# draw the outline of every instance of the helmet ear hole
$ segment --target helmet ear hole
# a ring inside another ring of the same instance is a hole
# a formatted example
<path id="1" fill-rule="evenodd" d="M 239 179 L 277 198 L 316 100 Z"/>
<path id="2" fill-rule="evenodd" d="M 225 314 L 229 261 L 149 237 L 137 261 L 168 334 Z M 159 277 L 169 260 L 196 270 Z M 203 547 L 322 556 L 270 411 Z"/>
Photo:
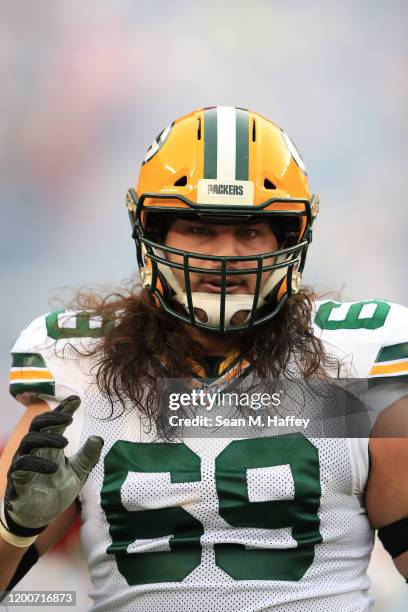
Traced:
<path id="1" fill-rule="evenodd" d="M 174 186 L 185 186 L 187 183 L 187 175 L 186 177 L 185 175 L 181 177 L 174 182 Z"/>
<path id="2" fill-rule="evenodd" d="M 264 181 L 264 187 L 265 189 L 274 190 L 276 189 L 276 187 L 269 179 L 265 178 Z"/>

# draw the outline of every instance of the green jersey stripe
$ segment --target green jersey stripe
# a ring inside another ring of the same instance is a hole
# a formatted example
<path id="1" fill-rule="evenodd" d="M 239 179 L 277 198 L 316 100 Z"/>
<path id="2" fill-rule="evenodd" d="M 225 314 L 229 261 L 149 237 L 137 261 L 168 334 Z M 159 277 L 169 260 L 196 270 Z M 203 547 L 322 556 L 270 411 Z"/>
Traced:
<path id="1" fill-rule="evenodd" d="M 14 383 L 10 384 L 9 390 L 11 395 L 15 397 L 17 395 L 22 393 L 45 394 L 43 395 L 55 396 L 55 384 L 52 382 L 41 382 L 37 383 L 33 382 L 29 382 L 25 383 Z"/>
<path id="2" fill-rule="evenodd" d="M 381 349 L 377 357 L 376 362 L 383 362 L 392 361 L 400 359 L 404 359 L 408 358 L 408 342 L 402 343 L 388 346 Z"/>
<path id="3" fill-rule="evenodd" d="M 204 115 L 204 179 L 217 179 L 217 109 L 215 108 L 205 110 Z"/>
<path id="4" fill-rule="evenodd" d="M 236 180 L 248 180 L 249 154 L 249 115 L 247 111 L 236 108 L 236 161 L 235 176 Z"/>
<path id="5" fill-rule="evenodd" d="M 12 353 L 12 367 L 22 367 L 27 368 L 31 367 L 38 368 L 47 368 L 44 358 L 40 354 L 32 353 Z"/>
<path id="6" fill-rule="evenodd" d="M 392 375 L 394 376 L 382 376 L 372 377 L 368 378 L 368 389 L 376 386 L 381 386 L 385 384 L 399 384 L 403 382 L 408 384 L 408 375 L 404 374 L 398 376 Z"/>

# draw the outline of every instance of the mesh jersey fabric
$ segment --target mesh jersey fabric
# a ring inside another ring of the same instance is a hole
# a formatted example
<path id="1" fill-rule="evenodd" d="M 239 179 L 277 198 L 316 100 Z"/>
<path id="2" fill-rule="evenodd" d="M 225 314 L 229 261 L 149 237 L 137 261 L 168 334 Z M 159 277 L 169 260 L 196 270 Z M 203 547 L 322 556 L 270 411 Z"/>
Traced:
<path id="1" fill-rule="evenodd" d="M 312 610 L 369 610 L 371 605 L 366 572 L 373 536 L 362 501 L 368 473 L 368 440 L 364 438 L 286 438 L 269 436 L 262 442 L 211 437 L 184 438 L 181 447 L 158 440 L 155 433 L 146 434 L 140 415 L 133 409 L 116 419 L 109 420 L 110 406 L 95 385 L 92 363 L 71 351 L 70 344 L 88 345 L 99 323 L 88 319 L 84 323 L 81 313 L 69 312 L 52 316 L 62 336 L 50 340 L 50 316 L 39 318 L 25 330 L 14 345 L 11 389 L 14 396 L 23 399 L 26 392 L 47 401 L 50 407 L 74 391 L 82 397 L 82 406 L 74 421 L 75 431 L 69 434 L 70 444 L 69 455 L 89 435 L 101 435 L 105 441 L 102 458 L 93 471 L 82 492 L 82 546 L 93 580 L 93 610 L 236 610 L 286 610 L 300 612 Z M 406 393 L 408 325 L 408 309 L 376 300 L 342 304 L 328 300 L 316 304 L 315 333 L 322 338 L 327 351 L 343 361 L 345 376 L 370 378 L 380 383 L 387 379 L 398 379 L 399 388 L 393 387 L 392 401 Z M 259 527 L 264 515 L 258 516 L 253 525 L 230 523 L 251 522 L 248 516 L 232 519 L 228 495 L 246 497 L 245 513 L 259 503 L 267 504 L 266 522 L 274 523 L 280 505 L 296 518 L 303 515 L 311 524 L 310 529 L 298 534 L 289 526 L 275 528 Z M 305 456 L 304 467 L 316 486 L 316 467 L 313 463 L 313 452 L 318 458 L 319 505 L 316 511 L 310 498 L 294 499 L 297 487 L 302 488 L 303 470 L 288 459 L 280 463 L 276 458 L 278 448 L 289 457 L 292 442 Z M 253 576 L 258 562 L 261 575 L 266 572 L 251 551 L 269 555 L 274 551 L 296 551 L 292 563 L 286 563 L 291 580 L 284 579 L 284 562 L 277 561 L 267 580 Z M 249 458 L 260 453 L 260 466 L 224 473 L 222 465 L 228 458 L 244 456 L 250 447 Z M 156 578 L 150 582 L 133 584 L 132 557 L 144 560 Z M 169 469 L 173 453 L 179 453 L 187 463 L 186 469 Z M 184 569 L 179 569 L 184 536 L 186 540 Z M 228 476 L 239 486 L 228 493 Z M 122 519 L 128 527 L 125 536 L 120 529 Z M 179 521 L 175 534 L 167 525 Z M 173 570 L 178 580 L 164 580 Z M 150 466 L 136 464 L 149 458 Z M 122 451 L 114 463 L 116 447 Z M 152 464 L 156 450 L 158 465 Z"/>

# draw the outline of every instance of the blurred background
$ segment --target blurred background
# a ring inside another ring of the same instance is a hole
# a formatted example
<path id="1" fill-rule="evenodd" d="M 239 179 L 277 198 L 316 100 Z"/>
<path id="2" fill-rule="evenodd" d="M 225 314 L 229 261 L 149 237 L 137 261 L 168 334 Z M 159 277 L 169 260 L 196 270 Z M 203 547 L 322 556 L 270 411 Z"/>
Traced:
<path id="1" fill-rule="evenodd" d="M 308 168 L 312 189 L 321 195 L 321 209 L 304 279 L 319 291 L 340 290 L 344 298 L 382 298 L 408 305 L 406 226 L 408 221 L 406 198 L 407 180 L 408 4 L 405 0 L 305 0 L 202 1 L 63 0 L 2 0 L 0 26 L 0 127 L 1 259 L 0 378 L 1 420 L 0 443 L 4 441 L 24 410 L 8 396 L 8 351 L 16 336 L 31 320 L 49 309 L 48 300 L 63 288 L 97 285 L 112 289 L 137 271 L 124 199 L 127 188 L 134 185 L 142 157 L 156 135 L 173 120 L 197 107 L 224 104 L 254 109 L 282 126 L 297 144 Z M 86 586 L 78 587 L 86 574 L 74 553 L 58 552 L 51 562 L 44 559 L 20 587 L 50 588 L 50 583 L 79 589 L 78 611 L 86 608 Z M 406 587 L 379 546 L 371 567 L 377 612 L 407 610 Z M 74 559 L 67 570 L 59 569 L 68 553 Z"/>

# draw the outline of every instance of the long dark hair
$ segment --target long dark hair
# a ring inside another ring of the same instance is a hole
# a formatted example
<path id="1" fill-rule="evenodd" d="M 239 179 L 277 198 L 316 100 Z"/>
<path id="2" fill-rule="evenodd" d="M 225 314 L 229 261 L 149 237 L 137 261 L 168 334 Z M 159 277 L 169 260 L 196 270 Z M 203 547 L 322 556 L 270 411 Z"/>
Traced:
<path id="1" fill-rule="evenodd" d="M 121 406 L 122 412 L 132 406 L 136 407 L 147 420 L 150 427 L 154 426 L 163 434 L 163 415 L 156 399 L 157 381 L 163 379 L 192 379 L 194 364 L 205 358 L 205 350 L 187 334 L 182 323 L 156 306 L 150 293 L 133 284 L 128 289 L 106 295 L 90 290 L 78 291 L 69 306 L 78 310 L 90 311 L 113 323 L 98 343 L 88 350 L 75 348 L 81 355 L 93 357 L 95 361 L 94 371 L 98 388 L 111 404 L 113 417 L 115 407 Z M 312 328 L 312 313 L 315 296 L 311 290 L 303 288 L 300 292 L 290 297 L 276 317 L 257 328 L 232 335 L 235 346 L 230 347 L 239 350 L 252 365 L 260 378 L 274 380 L 280 377 L 290 377 L 289 364 L 295 359 L 302 377 L 327 377 L 327 371 L 338 373 L 340 365 L 336 359 L 326 353 L 322 341 L 314 335 Z"/>

